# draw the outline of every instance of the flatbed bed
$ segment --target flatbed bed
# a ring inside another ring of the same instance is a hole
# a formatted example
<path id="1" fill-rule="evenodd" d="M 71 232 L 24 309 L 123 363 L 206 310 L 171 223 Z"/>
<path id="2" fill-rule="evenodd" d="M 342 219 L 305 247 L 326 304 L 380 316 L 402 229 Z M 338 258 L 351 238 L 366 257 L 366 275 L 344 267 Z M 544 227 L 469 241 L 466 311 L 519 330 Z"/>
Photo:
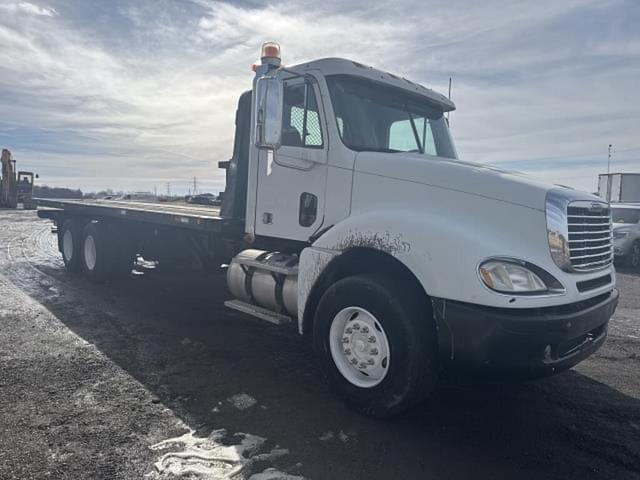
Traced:
<path id="1" fill-rule="evenodd" d="M 76 200 L 54 199 L 36 199 L 39 207 L 46 207 L 46 209 L 39 209 L 38 214 L 41 218 L 55 218 L 64 212 L 76 215 L 85 215 L 91 217 L 114 218 L 145 223 L 179 227 L 211 232 L 221 232 L 242 231 L 242 223 L 235 219 L 220 217 L 220 207 L 169 202 L 161 203 L 121 200 Z"/>

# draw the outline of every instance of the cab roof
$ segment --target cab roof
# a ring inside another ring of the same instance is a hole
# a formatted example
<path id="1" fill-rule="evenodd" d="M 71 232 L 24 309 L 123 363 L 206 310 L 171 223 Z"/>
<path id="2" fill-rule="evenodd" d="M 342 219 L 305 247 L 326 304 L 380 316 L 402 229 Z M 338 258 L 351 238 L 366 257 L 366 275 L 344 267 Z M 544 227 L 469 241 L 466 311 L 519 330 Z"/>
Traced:
<path id="1" fill-rule="evenodd" d="M 310 70 L 319 70 L 325 75 L 344 74 L 358 76 L 413 92 L 425 97 L 439 105 L 443 112 L 451 111 L 456 109 L 454 102 L 443 95 L 431 89 L 402 77 L 350 60 L 341 58 L 324 58 L 295 65 L 287 68 L 300 73 Z"/>

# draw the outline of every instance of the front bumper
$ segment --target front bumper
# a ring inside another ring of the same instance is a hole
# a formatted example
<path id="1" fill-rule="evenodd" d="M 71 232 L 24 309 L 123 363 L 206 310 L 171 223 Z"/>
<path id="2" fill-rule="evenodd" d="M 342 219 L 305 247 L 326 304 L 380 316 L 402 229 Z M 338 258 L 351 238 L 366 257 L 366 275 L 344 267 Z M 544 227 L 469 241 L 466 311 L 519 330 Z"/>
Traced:
<path id="1" fill-rule="evenodd" d="M 484 374 L 495 373 L 534 378 L 553 374 L 572 367 L 596 351 L 606 341 L 608 322 L 615 310 L 618 302 L 618 291 L 614 289 L 610 292 L 581 302 L 557 307 L 522 309 L 497 308 L 440 299 L 433 299 L 434 314 L 438 330 L 441 363 L 446 373 Z"/>

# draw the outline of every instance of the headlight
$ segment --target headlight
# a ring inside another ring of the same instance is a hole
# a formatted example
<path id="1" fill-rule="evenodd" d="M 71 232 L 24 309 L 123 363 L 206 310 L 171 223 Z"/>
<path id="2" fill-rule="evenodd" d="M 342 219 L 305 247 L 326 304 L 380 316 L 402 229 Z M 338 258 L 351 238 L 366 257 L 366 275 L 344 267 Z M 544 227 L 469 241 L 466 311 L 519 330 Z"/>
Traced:
<path id="1" fill-rule="evenodd" d="M 618 231 L 614 230 L 613 234 L 613 238 L 616 239 L 621 239 L 626 237 L 629 233 L 628 231 Z"/>
<path id="2" fill-rule="evenodd" d="M 491 259 L 481 264 L 478 270 L 480 278 L 485 285 L 492 290 L 502 293 L 519 294 L 550 293 L 563 293 L 564 289 L 558 280 L 540 268 L 526 262 L 515 259 Z"/>

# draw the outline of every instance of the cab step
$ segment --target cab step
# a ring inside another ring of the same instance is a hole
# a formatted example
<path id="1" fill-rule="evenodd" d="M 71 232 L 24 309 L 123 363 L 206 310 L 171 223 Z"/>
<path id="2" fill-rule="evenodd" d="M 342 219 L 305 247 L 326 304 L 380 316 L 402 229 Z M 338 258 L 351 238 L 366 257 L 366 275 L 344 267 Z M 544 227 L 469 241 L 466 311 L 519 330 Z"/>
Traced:
<path id="1" fill-rule="evenodd" d="M 285 325 L 293 322 L 293 318 L 289 316 L 271 311 L 262 307 L 238 300 L 229 300 L 224 302 L 225 307 L 250 315 L 277 325 Z"/>

